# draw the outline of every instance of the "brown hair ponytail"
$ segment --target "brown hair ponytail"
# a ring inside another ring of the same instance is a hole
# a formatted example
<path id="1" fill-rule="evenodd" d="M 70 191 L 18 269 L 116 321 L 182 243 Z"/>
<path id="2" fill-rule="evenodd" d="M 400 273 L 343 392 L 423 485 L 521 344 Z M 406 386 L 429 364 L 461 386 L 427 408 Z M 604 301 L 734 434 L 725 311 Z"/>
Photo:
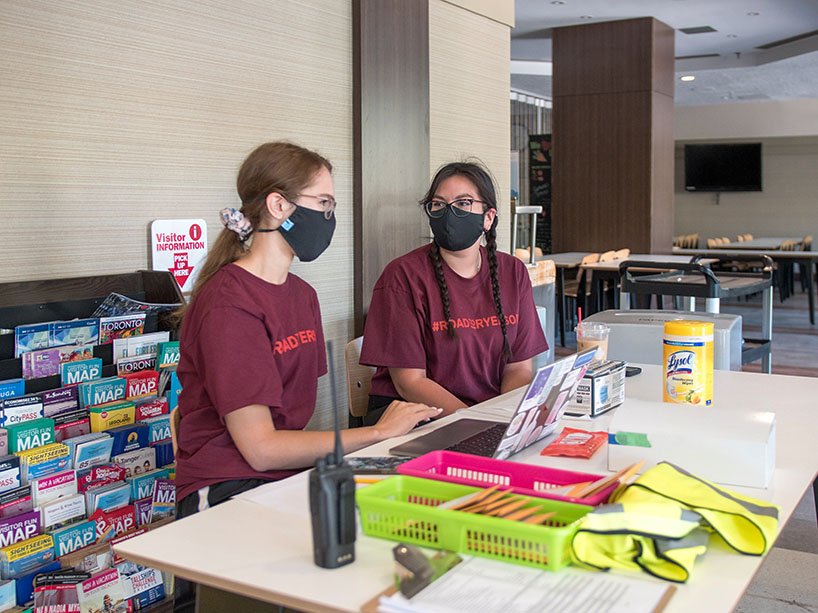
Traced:
<path id="1" fill-rule="evenodd" d="M 237 179 L 237 191 L 242 203 L 240 210 L 249 221 L 253 229 L 259 228 L 266 216 L 266 196 L 275 191 L 290 200 L 312 183 L 317 172 L 323 167 L 332 172 L 332 166 L 328 160 L 319 154 L 289 142 L 278 141 L 262 144 L 250 153 L 239 168 Z M 248 241 L 252 234 L 242 240 L 236 232 L 223 228 L 212 246 L 195 282 L 189 302 L 173 312 L 173 323 L 179 326 L 187 309 L 210 279 L 224 266 L 235 261 L 248 250 L 252 241 Z"/>
<path id="2" fill-rule="evenodd" d="M 497 208 L 496 191 L 491 177 L 487 169 L 481 164 L 473 162 L 455 162 L 444 165 L 437 171 L 425 196 L 421 201 L 422 205 L 433 198 L 443 181 L 454 176 L 463 176 L 474 184 L 483 203 L 483 212 Z M 501 301 L 496 248 L 496 233 L 497 217 L 495 217 L 491 228 L 485 232 L 487 252 L 494 303 L 503 336 L 503 356 L 510 361 L 512 357 L 507 332 L 507 325 Z M 448 336 L 453 339 L 457 337 L 450 314 L 450 302 L 448 288 L 444 277 L 439 246 L 433 241 L 429 254 L 439 289 L 448 331 Z"/>

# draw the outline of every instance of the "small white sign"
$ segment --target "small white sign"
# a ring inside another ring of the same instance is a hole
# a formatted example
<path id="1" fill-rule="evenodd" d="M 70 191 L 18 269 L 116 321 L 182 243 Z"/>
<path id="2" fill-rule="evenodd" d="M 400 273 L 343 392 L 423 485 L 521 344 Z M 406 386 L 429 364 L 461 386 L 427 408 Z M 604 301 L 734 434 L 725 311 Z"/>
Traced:
<path id="1" fill-rule="evenodd" d="M 172 273 L 182 291 L 186 293 L 192 291 L 196 276 L 207 255 L 207 227 L 204 219 L 179 219 L 175 220 L 154 220 L 151 225 L 151 238 L 152 270 L 166 270 Z"/>

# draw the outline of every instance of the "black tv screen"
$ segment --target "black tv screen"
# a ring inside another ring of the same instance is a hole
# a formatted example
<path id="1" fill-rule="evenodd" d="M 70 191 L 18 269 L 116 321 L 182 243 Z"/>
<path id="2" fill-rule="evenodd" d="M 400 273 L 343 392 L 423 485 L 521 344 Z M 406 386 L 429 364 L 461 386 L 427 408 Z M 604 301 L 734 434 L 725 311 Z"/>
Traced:
<path id="1" fill-rule="evenodd" d="M 761 170 L 761 143 L 743 143 L 739 144 L 685 144 L 685 191 L 723 192 L 754 191 L 762 191 Z"/>

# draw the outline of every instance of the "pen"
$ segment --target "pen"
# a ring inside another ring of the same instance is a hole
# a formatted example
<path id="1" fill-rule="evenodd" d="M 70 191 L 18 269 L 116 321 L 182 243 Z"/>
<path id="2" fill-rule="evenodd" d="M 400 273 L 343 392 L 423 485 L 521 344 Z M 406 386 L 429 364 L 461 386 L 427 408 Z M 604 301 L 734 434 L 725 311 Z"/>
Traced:
<path id="1" fill-rule="evenodd" d="M 372 484 L 380 482 L 383 479 L 375 478 L 371 478 L 357 477 L 357 475 L 354 479 L 355 483 L 362 484 Z"/>

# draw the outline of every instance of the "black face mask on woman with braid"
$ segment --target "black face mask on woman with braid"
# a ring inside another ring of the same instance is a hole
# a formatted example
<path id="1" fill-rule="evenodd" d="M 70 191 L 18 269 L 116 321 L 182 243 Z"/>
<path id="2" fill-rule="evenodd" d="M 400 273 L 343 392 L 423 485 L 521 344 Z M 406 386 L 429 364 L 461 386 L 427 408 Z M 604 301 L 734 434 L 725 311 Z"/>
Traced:
<path id="1" fill-rule="evenodd" d="M 459 162 L 445 165 L 436 174 L 421 204 L 429 219 L 435 241 L 394 260 L 385 269 L 374 289 L 364 333 L 361 363 L 379 367 L 373 379 L 366 423 L 377 415 L 377 410 L 396 397 L 444 408 L 444 415 L 529 383 L 532 373 L 532 357 L 548 348 L 535 309 L 526 265 L 510 255 L 496 251 L 497 200 L 493 182 L 487 170 L 477 163 Z"/>

